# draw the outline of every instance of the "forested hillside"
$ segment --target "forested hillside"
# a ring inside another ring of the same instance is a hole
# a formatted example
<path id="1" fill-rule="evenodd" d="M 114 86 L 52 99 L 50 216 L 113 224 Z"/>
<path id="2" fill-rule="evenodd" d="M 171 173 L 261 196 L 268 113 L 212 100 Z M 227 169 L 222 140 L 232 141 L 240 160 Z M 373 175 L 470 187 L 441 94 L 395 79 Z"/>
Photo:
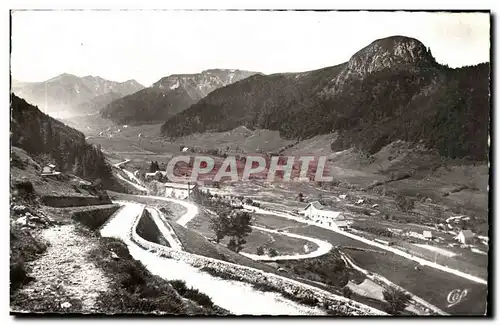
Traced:
<path id="1" fill-rule="evenodd" d="M 162 127 L 162 134 L 173 138 L 199 132 L 231 130 L 241 125 L 251 128 L 278 130 L 282 136 L 292 139 L 304 139 L 320 134 L 339 132 L 339 137 L 332 145 L 332 149 L 340 150 L 355 146 L 373 154 L 392 141 L 401 140 L 413 142 L 424 142 L 428 147 L 438 149 L 443 156 L 454 157 L 470 157 L 477 160 L 486 160 L 488 150 L 487 146 L 489 101 L 489 64 L 453 69 L 438 64 L 427 47 L 415 39 L 398 36 L 375 41 L 357 53 L 345 64 L 304 73 L 277 74 L 268 76 L 257 75 L 219 89 L 181 113 L 167 120 Z"/>
<path id="2" fill-rule="evenodd" d="M 175 74 L 162 78 L 156 82 L 150 87 L 116 100 L 112 102 L 101 110 L 101 116 L 120 124 L 139 124 L 164 121 L 197 102 L 211 92 L 216 89 L 256 74 L 253 72 L 240 70 L 212 69 L 193 74 Z"/>
<path id="3" fill-rule="evenodd" d="M 116 189 L 118 185 L 114 179 L 111 168 L 107 163 L 103 154 L 100 149 L 87 143 L 82 133 L 65 125 L 43 113 L 36 107 L 29 104 L 23 99 L 12 94 L 11 101 L 11 144 L 25 150 L 32 156 L 45 163 L 54 163 L 59 171 L 73 173 L 83 178 L 92 180 L 101 179 L 105 188 Z"/>

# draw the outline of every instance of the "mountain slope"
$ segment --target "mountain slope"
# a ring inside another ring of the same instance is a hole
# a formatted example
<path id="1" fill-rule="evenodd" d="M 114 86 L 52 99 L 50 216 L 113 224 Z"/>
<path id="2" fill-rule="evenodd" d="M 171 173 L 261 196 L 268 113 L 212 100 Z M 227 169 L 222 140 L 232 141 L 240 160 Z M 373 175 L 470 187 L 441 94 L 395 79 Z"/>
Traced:
<path id="1" fill-rule="evenodd" d="M 119 99 L 111 103 L 101 111 L 101 116 L 112 120 L 121 124 L 133 124 L 157 121 L 163 121 L 182 111 L 202 98 L 214 90 L 256 74 L 255 72 L 237 70 L 233 70 L 213 69 L 215 70 L 206 70 L 197 74 L 172 75 L 161 79 L 148 88 L 144 89 L 133 94 Z"/>
<path id="2" fill-rule="evenodd" d="M 79 77 L 69 74 L 63 74 L 43 82 L 30 83 L 12 82 L 12 91 L 18 96 L 39 107 L 46 113 L 59 116 L 78 115 L 86 114 L 95 112 L 95 105 L 84 104 L 97 96 L 107 96 L 115 99 L 117 96 L 105 94 L 112 93 L 117 94 L 121 97 L 136 92 L 144 87 L 134 80 L 129 80 L 121 83 L 92 76 Z M 79 109 L 83 109 L 82 113 Z"/>
<path id="3" fill-rule="evenodd" d="M 249 128 L 261 128 L 278 130 L 283 137 L 303 139 L 317 135 L 338 132 L 339 136 L 332 144 L 333 150 L 340 150 L 355 146 L 373 153 L 391 142 L 399 139 L 412 142 L 422 141 L 429 147 L 438 149 L 442 155 L 452 157 L 468 156 L 482 160 L 486 159 L 487 148 L 489 98 L 489 64 L 453 69 L 438 64 L 434 59 L 430 50 L 416 39 L 398 36 L 375 41 L 352 56 L 348 62 L 336 66 L 304 73 L 278 74 L 267 76 L 255 76 L 217 90 L 183 112 L 167 120 L 162 127 L 162 134 L 173 138 L 198 132 L 215 131 L 227 131 L 243 125 Z"/>
<path id="4" fill-rule="evenodd" d="M 23 99 L 12 94 L 11 101 L 11 145 L 24 149 L 29 155 L 44 163 L 54 163 L 58 171 L 68 172 L 87 179 L 93 180 L 100 179 L 105 187 L 117 189 L 117 184 L 113 176 L 111 168 L 107 163 L 103 154 L 99 149 L 87 143 L 82 133 L 65 125 L 43 113 L 36 107 L 29 104 Z"/>

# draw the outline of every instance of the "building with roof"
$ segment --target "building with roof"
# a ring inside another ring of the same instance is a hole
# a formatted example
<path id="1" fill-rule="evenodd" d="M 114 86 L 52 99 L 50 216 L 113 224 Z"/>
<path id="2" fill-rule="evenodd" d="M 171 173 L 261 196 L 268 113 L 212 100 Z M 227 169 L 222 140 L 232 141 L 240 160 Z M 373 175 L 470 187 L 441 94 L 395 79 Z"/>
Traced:
<path id="1" fill-rule="evenodd" d="M 195 184 L 170 183 L 164 183 L 165 191 L 165 196 L 180 199 L 187 199 L 190 195 L 197 185 Z"/>
<path id="2" fill-rule="evenodd" d="M 334 228 L 341 229 L 347 229 L 348 225 L 344 217 L 341 212 L 336 212 L 331 210 L 324 206 L 318 201 L 313 201 L 306 206 L 302 214 L 307 218 L 319 224 Z"/>
<path id="3" fill-rule="evenodd" d="M 433 235 L 431 231 L 425 230 L 423 232 L 423 238 L 426 240 L 431 240 L 433 239 Z"/>
<path id="4" fill-rule="evenodd" d="M 60 172 L 56 171 L 56 166 L 52 164 L 48 164 L 44 166 L 43 165 L 41 175 L 44 176 L 57 175 L 61 174 Z"/>
<path id="5" fill-rule="evenodd" d="M 461 243 L 465 245 L 469 245 L 473 243 L 474 239 L 474 235 L 472 231 L 470 230 L 463 230 L 454 238 L 457 240 Z"/>

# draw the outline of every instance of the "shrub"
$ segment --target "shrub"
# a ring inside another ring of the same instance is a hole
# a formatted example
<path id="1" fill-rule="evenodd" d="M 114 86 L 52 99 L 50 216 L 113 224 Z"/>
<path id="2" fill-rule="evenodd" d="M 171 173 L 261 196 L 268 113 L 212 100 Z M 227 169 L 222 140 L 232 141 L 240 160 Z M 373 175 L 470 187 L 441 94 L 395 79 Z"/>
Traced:
<path id="1" fill-rule="evenodd" d="M 183 297 L 191 300 L 197 303 L 201 306 L 213 309 L 214 305 L 210 297 L 196 289 L 192 288 L 187 288 L 185 282 L 181 280 L 173 280 L 169 282 L 176 291 Z"/>
<path id="2" fill-rule="evenodd" d="M 23 181 L 18 181 L 14 183 L 14 187 L 18 195 L 25 196 L 29 196 L 33 194 L 34 194 L 34 187 L 31 181 L 25 180 L 21 180 Z"/>
<path id="3" fill-rule="evenodd" d="M 270 257 L 274 257 L 278 256 L 278 252 L 273 248 L 269 249 L 269 255 Z"/>
<path id="4" fill-rule="evenodd" d="M 395 200 L 396 200 L 396 203 L 399 209 L 404 212 L 408 212 L 412 210 L 414 207 L 414 203 L 416 202 L 412 199 L 401 195 L 398 195 Z"/>
<path id="5" fill-rule="evenodd" d="M 349 298 L 351 297 L 353 292 L 352 291 L 349 287 L 345 286 L 344 285 L 342 292 L 344 297 Z"/>
<path id="6" fill-rule="evenodd" d="M 264 255 L 265 251 L 264 253 L 264 249 L 263 246 L 259 246 L 257 249 L 257 255 L 262 256 L 260 255 Z"/>
<path id="7" fill-rule="evenodd" d="M 385 307 L 385 311 L 393 315 L 398 315 L 402 313 L 406 308 L 411 297 L 407 294 L 401 291 L 396 289 L 391 288 L 384 291 L 383 294 L 384 298 L 387 302 Z"/>

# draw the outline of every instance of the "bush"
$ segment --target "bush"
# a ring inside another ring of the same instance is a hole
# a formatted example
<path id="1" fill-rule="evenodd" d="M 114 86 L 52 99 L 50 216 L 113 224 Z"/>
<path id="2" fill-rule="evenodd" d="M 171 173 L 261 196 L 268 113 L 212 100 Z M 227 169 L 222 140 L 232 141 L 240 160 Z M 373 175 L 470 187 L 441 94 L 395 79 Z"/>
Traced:
<path id="1" fill-rule="evenodd" d="M 214 305 L 210 297 L 196 289 L 192 288 L 187 288 L 185 282 L 181 280 L 173 280 L 169 282 L 178 293 L 183 297 L 191 300 L 197 303 L 201 306 L 213 309 Z"/>
<path id="2" fill-rule="evenodd" d="M 385 228 L 377 226 L 369 225 L 364 225 L 355 224 L 351 225 L 351 228 L 362 231 L 366 232 L 380 236 L 388 237 L 392 237 L 393 236 L 392 232 Z"/>
<path id="3" fill-rule="evenodd" d="M 260 255 L 258 256 L 264 255 L 265 252 L 263 246 L 259 246 L 257 249 L 257 255 Z"/>
<path id="4" fill-rule="evenodd" d="M 387 290 L 384 290 L 383 294 L 384 298 L 387 302 L 385 307 L 385 311 L 393 315 L 398 315 L 402 313 L 406 308 L 411 297 L 407 294 L 401 291 L 396 289 L 391 288 Z"/>
<path id="5" fill-rule="evenodd" d="M 344 285 L 342 293 L 344 297 L 349 298 L 351 297 L 353 292 L 352 291 L 349 287 L 345 286 Z"/>
<path id="6" fill-rule="evenodd" d="M 270 257 L 274 257 L 278 256 L 278 252 L 273 248 L 269 249 L 269 255 Z"/>
<path id="7" fill-rule="evenodd" d="M 401 195 L 398 195 L 395 200 L 396 200 L 396 203 L 399 209 L 404 212 L 407 212 L 411 211 L 414 207 L 415 200 L 412 199 Z"/>
<path id="8" fill-rule="evenodd" d="M 34 187 L 33 185 L 30 181 L 26 180 L 21 180 L 23 181 L 19 181 L 15 182 L 14 187 L 18 194 L 22 196 L 25 195 L 30 195 L 34 194 Z"/>

